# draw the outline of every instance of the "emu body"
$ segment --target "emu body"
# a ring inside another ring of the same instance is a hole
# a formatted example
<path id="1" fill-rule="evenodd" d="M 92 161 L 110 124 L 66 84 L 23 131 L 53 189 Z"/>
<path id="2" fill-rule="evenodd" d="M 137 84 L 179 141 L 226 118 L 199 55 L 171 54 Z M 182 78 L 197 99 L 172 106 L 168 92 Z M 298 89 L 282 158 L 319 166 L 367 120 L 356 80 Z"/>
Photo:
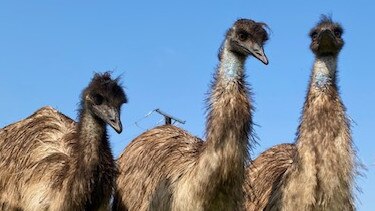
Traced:
<path id="1" fill-rule="evenodd" d="M 247 210 L 354 210 L 354 201 L 353 191 L 355 171 L 355 154 L 351 137 L 350 125 L 345 112 L 345 108 L 341 100 L 336 83 L 337 57 L 344 43 L 341 37 L 343 31 L 340 25 L 324 16 L 317 26 L 313 28 L 310 34 L 312 41 L 310 48 L 316 56 L 304 105 L 301 120 L 299 125 L 295 144 L 275 146 L 260 155 L 247 170 L 247 182 L 244 189 L 247 194 L 245 205 Z"/>
<path id="2" fill-rule="evenodd" d="M 83 92 L 81 106 L 79 113 L 79 121 L 76 122 L 51 107 L 43 107 L 27 118 L 6 127 L 0 130 L 0 210 L 23 210 L 27 211 L 46 210 L 56 211 L 79 210 L 104 210 L 109 209 L 109 201 L 112 193 L 116 168 L 107 138 L 106 123 L 110 124 L 116 131 L 121 132 L 121 123 L 119 119 L 120 106 L 126 99 L 122 89 L 115 80 L 110 80 L 110 74 L 106 73 L 102 75 L 96 74 L 90 84 Z"/>
<path id="3" fill-rule="evenodd" d="M 244 180 L 245 166 L 248 160 L 249 139 L 252 135 L 252 121 L 251 112 L 252 106 L 248 95 L 249 91 L 245 84 L 244 65 L 246 58 L 251 54 L 267 65 L 268 61 L 263 51 L 263 45 L 267 38 L 267 34 L 261 23 L 257 23 L 251 20 L 240 19 L 228 31 L 219 55 L 220 63 L 215 75 L 210 96 L 208 100 L 208 111 L 206 127 L 206 141 L 201 140 L 174 126 L 163 126 L 155 128 L 142 134 L 131 142 L 122 154 L 118 161 L 120 173 L 116 183 L 117 187 L 114 202 L 114 210 L 192 210 L 196 211 L 203 210 L 240 210 L 243 202 L 243 193 L 237 190 L 241 190 Z"/>

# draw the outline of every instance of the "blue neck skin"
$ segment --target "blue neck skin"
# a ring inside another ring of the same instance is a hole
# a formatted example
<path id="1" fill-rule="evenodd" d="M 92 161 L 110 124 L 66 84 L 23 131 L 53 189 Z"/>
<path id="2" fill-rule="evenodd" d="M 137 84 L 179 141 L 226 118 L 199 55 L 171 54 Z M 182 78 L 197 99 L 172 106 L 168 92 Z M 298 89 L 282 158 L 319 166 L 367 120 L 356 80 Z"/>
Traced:
<path id="1" fill-rule="evenodd" d="M 331 77 L 328 75 L 324 73 L 319 72 L 315 74 L 315 76 L 314 81 L 315 81 L 314 85 L 318 88 L 324 88 L 326 86 L 331 84 Z"/>
<path id="2" fill-rule="evenodd" d="M 332 80 L 335 74 L 336 70 L 337 62 L 335 57 L 324 57 L 320 58 L 317 58 L 314 64 L 313 71 L 313 79 L 312 77 L 313 82 L 312 85 L 318 89 L 322 89 L 332 84 Z"/>
<path id="3" fill-rule="evenodd" d="M 242 59 L 241 59 L 233 53 L 229 51 L 225 50 L 224 51 L 222 57 L 220 68 L 220 72 L 223 77 L 224 78 L 229 81 L 235 80 L 239 78 L 240 78 L 243 73 L 244 60 L 243 62 Z"/>

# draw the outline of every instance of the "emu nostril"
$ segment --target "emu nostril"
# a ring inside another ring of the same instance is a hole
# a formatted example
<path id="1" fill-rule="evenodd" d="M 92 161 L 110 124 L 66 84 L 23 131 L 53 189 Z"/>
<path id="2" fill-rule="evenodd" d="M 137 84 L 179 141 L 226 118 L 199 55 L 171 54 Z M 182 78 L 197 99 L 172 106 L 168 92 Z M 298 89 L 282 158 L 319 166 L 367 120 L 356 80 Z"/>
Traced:
<path id="1" fill-rule="evenodd" d="M 116 117 L 112 115 L 110 115 L 109 119 L 111 122 L 115 122 L 116 121 Z"/>
<path id="2" fill-rule="evenodd" d="M 110 122 L 115 123 L 118 121 L 118 114 L 116 110 L 114 109 L 109 109 L 107 112 L 107 118 Z"/>
<path id="3" fill-rule="evenodd" d="M 263 56 L 263 55 L 259 50 L 255 50 L 254 53 L 259 56 Z"/>

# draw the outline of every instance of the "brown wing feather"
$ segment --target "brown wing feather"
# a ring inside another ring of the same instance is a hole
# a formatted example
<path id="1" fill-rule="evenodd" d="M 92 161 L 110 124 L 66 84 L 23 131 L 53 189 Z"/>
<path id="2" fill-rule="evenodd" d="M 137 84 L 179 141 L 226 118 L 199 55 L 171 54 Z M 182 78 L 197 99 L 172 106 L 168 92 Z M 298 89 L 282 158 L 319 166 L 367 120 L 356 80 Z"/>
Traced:
<path id="1" fill-rule="evenodd" d="M 152 205 L 153 201 L 165 200 L 161 204 L 158 210 L 169 210 L 170 201 L 174 183 L 179 177 L 185 173 L 189 166 L 194 165 L 200 150 L 202 150 L 203 141 L 174 126 L 161 126 L 148 131 L 144 133 L 132 141 L 127 147 L 117 162 L 118 166 L 121 171 L 116 183 L 117 183 L 116 200 L 113 205 L 119 210 L 129 209 L 130 210 L 148 210 Z M 146 201 L 151 201 L 150 204 L 141 203 Z M 127 204 L 122 204 L 123 201 Z"/>
<path id="2" fill-rule="evenodd" d="M 244 189 L 246 196 L 245 206 L 246 210 L 263 210 L 268 203 L 270 198 L 274 193 L 277 188 L 280 184 L 278 184 L 281 180 L 281 178 L 285 176 L 285 172 L 292 166 L 293 159 L 296 153 L 296 148 L 294 144 L 281 144 L 271 148 L 259 155 L 247 168 L 247 175 L 245 184 Z"/>
<path id="3" fill-rule="evenodd" d="M 64 138 L 65 134 L 74 133 L 76 124 L 73 120 L 62 114 L 50 107 L 44 107 L 25 119 L 10 125 L 0 130 L 0 206 L 9 207 L 16 207 L 23 201 L 27 201 L 26 198 L 34 197 L 37 202 L 43 201 L 43 197 L 52 197 L 46 193 L 42 191 L 38 194 L 31 196 L 26 193 L 30 193 L 32 188 L 44 186 L 43 190 L 50 186 L 55 185 L 59 182 L 58 177 L 66 171 L 64 168 L 69 159 L 70 150 L 74 150 L 70 146 L 69 139 Z M 32 203 L 26 206 L 32 208 Z M 58 180 L 51 180 L 52 177 Z M 48 182 L 53 181 L 54 185 Z M 42 180 L 47 178 L 49 180 Z M 25 193 L 23 195 L 18 193 Z"/>

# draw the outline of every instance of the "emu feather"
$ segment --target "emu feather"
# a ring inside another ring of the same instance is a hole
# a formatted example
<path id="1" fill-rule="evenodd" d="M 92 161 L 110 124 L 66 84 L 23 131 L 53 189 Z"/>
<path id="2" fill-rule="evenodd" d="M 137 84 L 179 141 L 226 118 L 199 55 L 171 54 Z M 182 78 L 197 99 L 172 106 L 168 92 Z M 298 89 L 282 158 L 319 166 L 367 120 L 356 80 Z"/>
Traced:
<path id="1" fill-rule="evenodd" d="M 239 19 L 228 31 L 219 56 L 220 62 L 215 75 L 210 96 L 208 100 L 208 111 L 206 127 L 206 142 L 201 140 L 174 126 L 164 126 L 155 128 L 144 133 L 132 141 L 122 154 L 118 161 L 120 173 L 116 183 L 116 192 L 114 200 L 114 210 L 189 210 L 193 211 L 206 210 L 238 210 L 242 207 L 243 195 L 241 189 L 244 180 L 245 166 L 248 160 L 249 139 L 252 135 L 252 120 L 251 113 L 252 107 L 249 97 L 249 91 L 245 83 L 244 64 L 247 57 L 252 55 L 267 65 L 268 61 L 263 51 L 263 45 L 267 38 L 267 34 L 264 28 L 264 24 L 245 19 Z"/>
<path id="2" fill-rule="evenodd" d="M 126 101 L 126 97 L 117 80 L 112 80 L 109 73 L 95 75 L 87 88 L 83 91 L 81 105 L 79 112 L 79 121 L 76 122 L 51 107 L 43 107 L 27 118 L 6 127 L 0 130 L 0 210 L 49 210 L 53 211 L 74 210 L 102 210 L 108 209 L 109 202 L 113 187 L 114 179 L 116 172 L 115 164 L 109 146 L 105 124 L 109 124 L 121 133 L 121 124 L 119 117 L 121 105 Z"/>

